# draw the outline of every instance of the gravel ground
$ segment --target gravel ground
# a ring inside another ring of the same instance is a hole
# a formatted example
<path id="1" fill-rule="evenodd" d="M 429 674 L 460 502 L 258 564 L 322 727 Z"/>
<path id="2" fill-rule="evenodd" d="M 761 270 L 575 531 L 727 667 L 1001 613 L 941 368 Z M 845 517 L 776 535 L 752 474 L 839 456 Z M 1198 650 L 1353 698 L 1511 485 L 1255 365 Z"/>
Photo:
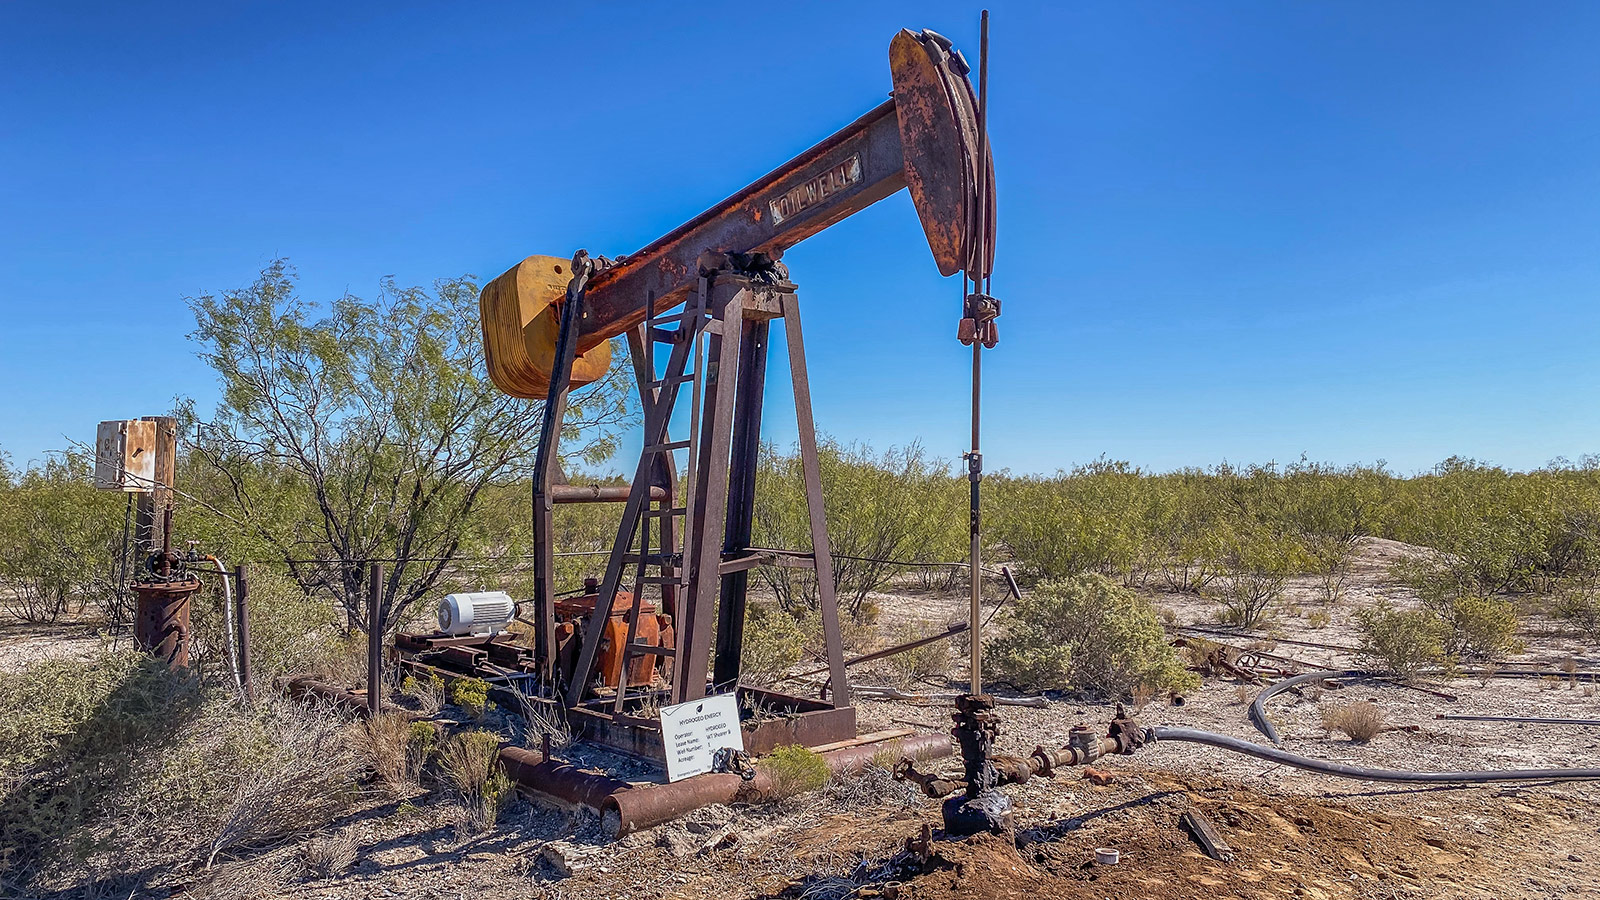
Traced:
<path id="1" fill-rule="evenodd" d="M 354 864 L 329 878 L 306 873 L 307 844 L 280 848 L 275 856 L 226 865 L 182 889 L 191 895 L 352 900 L 367 898 L 871 897 L 889 880 L 902 881 L 901 896 L 1440 897 L 1600 896 L 1600 784 L 1422 788 L 1336 779 L 1192 744 L 1164 744 L 1102 763 L 1117 779 L 1104 787 L 1068 775 L 1006 788 L 1016 801 L 1020 841 L 946 845 L 924 869 L 908 868 L 902 848 L 924 823 L 938 823 L 938 806 L 877 771 L 805 797 L 766 807 L 710 807 L 678 822 L 607 844 L 594 813 L 519 800 L 487 835 L 465 835 L 457 808 L 430 797 L 376 800 L 329 831 L 350 846 Z M 1459 678 L 1433 687 L 1458 699 L 1370 680 L 1279 696 L 1268 711 L 1289 750 L 1319 759 L 1419 771 L 1600 765 L 1600 728 L 1443 721 L 1438 713 L 1600 718 L 1600 698 L 1585 683 Z M 1364 542 L 1346 595 L 1322 624 L 1310 581 L 1295 582 L 1272 629 L 1222 640 L 1340 669 L 1356 664 L 1351 653 L 1288 642 L 1354 646 L 1353 610 L 1381 599 L 1403 604 L 1413 600 L 1387 577 L 1390 563 L 1419 549 L 1371 538 Z M 1193 727 L 1265 743 L 1245 714 L 1257 687 L 1211 678 L 1181 705 L 1154 702 L 1138 713 L 1143 724 Z M 1062 698 L 1041 708 L 1005 707 L 1001 748 L 1015 753 L 1063 742 L 1074 723 L 1105 724 L 1114 709 Z M 941 731 L 949 725 L 947 705 L 862 699 L 858 704 L 861 733 L 913 725 Z M 1526 651 L 1512 664 L 1554 668 L 1571 658 L 1584 670 L 1600 668 L 1595 649 L 1533 618 Z M 962 615 L 963 597 L 909 593 L 879 595 L 885 632 L 906 621 L 935 625 Z M 1321 707 L 1370 699 L 1394 727 L 1362 745 L 1321 730 Z M 1184 809 L 1204 810 L 1240 855 L 1231 865 L 1207 860 L 1175 824 Z M 1215 626 L 1216 608 L 1196 597 L 1152 594 L 1181 624 Z M 1125 861 L 1112 872 L 1087 864 L 1095 846 L 1117 846 Z M 944 677 L 912 690 L 958 690 L 967 676 L 958 664 Z M 861 683 L 889 684 L 898 674 L 887 664 L 855 675 Z M 13 665 L 14 636 L 0 634 L 0 665 Z M 20 647 L 40 646 L 33 634 Z"/>

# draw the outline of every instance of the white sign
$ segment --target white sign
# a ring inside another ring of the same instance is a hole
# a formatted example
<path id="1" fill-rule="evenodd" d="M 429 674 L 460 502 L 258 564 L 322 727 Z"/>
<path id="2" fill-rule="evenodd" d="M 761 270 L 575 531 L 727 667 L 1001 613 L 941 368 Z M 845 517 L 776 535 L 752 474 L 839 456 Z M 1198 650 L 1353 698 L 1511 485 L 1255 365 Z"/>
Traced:
<path id="1" fill-rule="evenodd" d="M 695 775 L 712 771 L 712 757 L 716 750 L 727 747 L 742 751 L 744 747 L 735 697 L 731 693 L 660 708 L 660 717 L 668 778 L 674 782 Z"/>

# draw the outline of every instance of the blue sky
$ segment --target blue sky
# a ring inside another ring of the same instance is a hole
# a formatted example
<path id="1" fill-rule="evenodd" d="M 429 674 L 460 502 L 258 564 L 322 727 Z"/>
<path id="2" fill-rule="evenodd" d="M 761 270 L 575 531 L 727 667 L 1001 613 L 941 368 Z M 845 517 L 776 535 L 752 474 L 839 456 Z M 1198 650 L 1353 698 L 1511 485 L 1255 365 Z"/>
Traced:
<path id="1" fill-rule="evenodd" d="M 1104 454 L 1158 469 L 1230 461 L 1376 461 L 1410 472 L 1457 453 L 1520 468 L 1600 450 L 1600 3 L 994 3 L 991 101 L 1001 220 L 994 292 L 1005 301 L 1000 348 L 986 356 L 986 457 L 990 468 L 1045 472 Z M 91 437 L 97 420 L 160 413 L 180 394 L 212 406 L 217 388 L 185 337 L 193 325 L 183 297 L 245 285 L 273 257 L 289 257 L 309 298 L 373 294 L 382 275 L 412 284 L 466 272 L 489 279 L 530 253 L 628 253 L 843 125 L 886 96 L 888 40 L 901 25 L 946 32 L 975 59 L 978 6 L 952 3 L 744 5 L 610 4 L 587 11 L 527 4 L 96 4 L 0 3 L 0 410 L 0 446 L 19 462 Z M 968 355 L 954 340 L 960 286 L 938 276 L 904 192 L 793 249 L 785 258 L 802 290 L 819 428 L 882 448 L 919 438 L 934 455 L 954 460 L 966 443 Z M 771 403 L 768 435 L 792 441 L 791 406 Z"/>

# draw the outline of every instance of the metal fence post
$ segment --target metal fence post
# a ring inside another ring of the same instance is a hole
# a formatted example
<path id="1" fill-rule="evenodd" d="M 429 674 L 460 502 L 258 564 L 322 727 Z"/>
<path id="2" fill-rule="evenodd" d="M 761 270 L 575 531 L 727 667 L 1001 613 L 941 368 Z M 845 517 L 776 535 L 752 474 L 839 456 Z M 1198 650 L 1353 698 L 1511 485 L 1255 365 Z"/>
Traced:
<path id="1" fill-rule="evenodd" d="M 236 616 L 238 629 L 237 664 L 246 701 L 252 703 L 254 698 L 250 654 L 250 633 L 248 613 L 248 585 L 245 565 L 241 564 L 236 567 L 235 576 L 235 594 Z"/>
<path id="2" fill-rule="evenodd" d="M 367 701 L 369 716 L 379 715 L 382 703 L 382 638 L 384 631 L 382 608 L 382 566 L 373 562 L 369 567 L 368 602 L 368 674 Z"/>

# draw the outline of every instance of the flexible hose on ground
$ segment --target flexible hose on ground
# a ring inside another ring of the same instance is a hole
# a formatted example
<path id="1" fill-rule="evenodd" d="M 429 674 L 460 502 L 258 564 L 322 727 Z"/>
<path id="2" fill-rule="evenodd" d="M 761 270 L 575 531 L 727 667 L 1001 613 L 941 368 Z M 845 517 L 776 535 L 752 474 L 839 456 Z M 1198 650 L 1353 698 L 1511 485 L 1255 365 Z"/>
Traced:
<path id="1" fill-rule="evenodd" d="M 1414 772 L 1353 766 L 1319 760 L 1224 735 L 1192 729 L 1157 726 L 1148 730 L 1147 739 L 1156 742 L 1167 741 L 1199 743 L 1310 771 L 1361 780 L 1403 783 L 1463 784 L 1496 782 L 1600 780 L 1600 768 L 1504 770 L 1457 772 Z"/>
<path id="2" fill-rule="evenodd" d="M 1362 678 L 1378 680 L 1394 680 L 1394 676 L 1387 673 L 1368 670 L 1343 670 L 1339 671 L 1318 671 L 1290 677 L 1269 685 L 1257 694 L 1249 709 L 1249 718 L 1259 731 L 1276 746 L 1281 747 L 1283 742 L 1276 729 L 1266 716 L 1265 704 L 1279 693 L 1305 683 L 1340 678 Z M 1572 677 L 1574 673 L 1547 671 L 1514 670 L 1510 671 L 1470 671 L 1458 673 L 1464 676 L 1504 678 L 1525 678 Z M 1591 673 L 1575 673 L 1581 675 L 1591 675 Z"/>

